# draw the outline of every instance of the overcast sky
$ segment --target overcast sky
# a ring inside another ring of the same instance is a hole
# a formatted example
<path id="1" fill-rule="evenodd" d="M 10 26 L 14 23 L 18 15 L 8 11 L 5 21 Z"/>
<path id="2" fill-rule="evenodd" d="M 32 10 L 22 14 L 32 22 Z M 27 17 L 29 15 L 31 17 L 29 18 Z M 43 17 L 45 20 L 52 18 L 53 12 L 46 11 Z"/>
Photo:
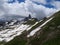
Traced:
<path id="1" fill-rule="evenodd" d="M 56 11 L 60 10 L 60 0 L 0 0 L 0 16 L 1 18 L 6 15 L 10 15 L 14 14 L 15 15 L 28 16 L 30 13 L 32 17 L 37 17 L 38 18 L 46 16 L 48 17 L 56 12 Z"/>

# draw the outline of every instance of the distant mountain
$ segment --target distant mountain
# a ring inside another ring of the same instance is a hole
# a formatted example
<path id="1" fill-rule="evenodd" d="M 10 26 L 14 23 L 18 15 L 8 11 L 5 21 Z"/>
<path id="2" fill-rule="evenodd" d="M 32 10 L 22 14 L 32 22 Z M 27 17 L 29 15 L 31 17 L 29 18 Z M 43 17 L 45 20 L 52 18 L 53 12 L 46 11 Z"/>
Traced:
<path id="1" fill-rule="evenodd" d="M 8 29 L 4 29 L 8 31 L 0 31 L 0 44 L 7 45 L 60 45 L 60 11 L 58 12 L 57 12 L 50 17 L 48 18 L 43 18 L 43 19 L 38 21 L 36 18 L 32 18 L 27 20 L 28 21 L 24 21 L 21 25 L 20 23 L 16 25 L 19 25 L 18 26 L 18 27 L 15 25 L 9 26 L 11 28 L 12 28 L 10 31 L 9 27 Z M 10 32 L 10 33 L 9 34 L 9 32 Z M 13 26 L 14 28 L 13 27 L 12 29 Z"/>

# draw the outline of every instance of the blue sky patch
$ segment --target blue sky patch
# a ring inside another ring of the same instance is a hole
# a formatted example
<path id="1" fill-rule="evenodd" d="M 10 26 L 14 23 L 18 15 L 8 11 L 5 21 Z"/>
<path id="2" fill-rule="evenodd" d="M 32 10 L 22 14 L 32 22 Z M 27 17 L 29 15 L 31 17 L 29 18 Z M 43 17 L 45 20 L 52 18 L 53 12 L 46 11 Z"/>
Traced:
<path id="1" fill-rule="evenodd" d="M 54 6 L 50 4 L 46 4 L 45 6 L 49 8 L 56 8 Z"/>
<path id="2" fill-rule="evenodd" d="M 24 2 L 26 1 L 24 0 L 17 0 L 19 3 Z M 14 0 L 10 1 L 7 2 L 9 3 L 14 3 L 16 1 Z"/>
<path id="3" fill-rule="evenodd" d="M 11 0 L 11 1 L 8 0 L 8 3 L 12 3 L 16 1 L 15 0 Z"/>
<path id="4" fill-rule="evenodd" d="M 25 0 L 18 0 L 20 4 L 20 2 L 25 2 Z"/>
<path id="5" fill-rule="evenodd" d="M 49 3 L 45 4 L 32 1 L 33 2 L 37 4 L 38 5 L 42 5 L 49 8 L 56 8 L 54 6 Z M 51 2 L 51 0 L 49 1 L 47 0 L 47 2 Z"/>
<path id="6" fill-rule="evenodd" d="M 54 0 L 56 1 L 60 1 L 60 0 Z"/>
<path id="7" fill-rule="evenodd" d="M 46 0 L 48 3 L 52 1 L 53 0 Z"/>
<path id="8" fill-rule="evenodd" d="M 49 3 L 53 1 L 51 0 L 46 0 L 47 4 L 40 3 L 33 1 L 31 2 L 38 4 L 36 5 L 41 5 L 45 6 L 49 8 L 56 8 L 54 6 Z M 25 0 L 24 0 L 16 0 L 20 2 L 18 3 L 25 2 Z M 16 1 L 14 0 L 10 1 L 7 3 L 14 3 Z M 56 1 L 60 1 L 60 0 L 54 0 Z"/>

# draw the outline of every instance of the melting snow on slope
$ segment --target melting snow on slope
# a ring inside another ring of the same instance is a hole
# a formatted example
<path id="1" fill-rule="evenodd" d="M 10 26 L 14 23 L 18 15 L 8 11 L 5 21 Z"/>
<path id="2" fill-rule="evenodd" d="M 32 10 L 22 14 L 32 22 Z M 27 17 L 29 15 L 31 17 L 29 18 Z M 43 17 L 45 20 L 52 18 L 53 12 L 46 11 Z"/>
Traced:
<path id="1" fill-rule="evenodd" d="M 28 31 L 34 26 L 38 24 L 38 22 L 36 22 L 36 23 L 28 28 L 27 27 L 27 31 Z"/>
<path id="2" fill-rule="evenodd" d="M 27 27 L 27 31 L 28 31 L 33 27 L 39 23 L 43 21 L 44 20 L 39 20 L 41 21 L 37 22 L 33 25 L 28 28 Z"/>
<path id="3" fill-rule="evenodd" d="M 46 24 L 51 20 L 54 18 L 51 18 L 44 23 L 32 31 L 30 32 L 31 33 L 26 36 L 28 37 L 33 36 L 36 32 L 40 30 L 41 28 L 42 27 Z"/>
<path id="4" fill-rule="evenodd" d="M 0 31 L 0 41 L 4 41 L 3 40 L 7 42 L 13 39 L 14 37 L 19 35 L 23 33 L 22 32 L 26 30 L 29 26 L 30 25 L 25 25 L 21 24 L 18 28 L 12 30 L 8 29 L 6 30 Z"/>

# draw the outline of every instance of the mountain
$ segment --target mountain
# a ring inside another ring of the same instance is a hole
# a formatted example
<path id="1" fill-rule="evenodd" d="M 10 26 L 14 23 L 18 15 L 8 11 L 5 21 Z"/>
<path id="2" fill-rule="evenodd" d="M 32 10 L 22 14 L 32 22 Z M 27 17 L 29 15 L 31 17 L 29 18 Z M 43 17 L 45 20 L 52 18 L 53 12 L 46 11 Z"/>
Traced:
<path id="1" fill-rule="evenodd" d="M 19 23 L 15 25 L 8 25 L 9 28 L 7 29 L 3 29 L 5 30 L 0 31 L 0 45 L 60 45 L 60 11 L 58 12 L 57 12 L 50 17 L 48 18 L 43 18 L 43 19 L 38 21 L 36 18 L 32 18 L 28 20 L 23 22 L 24 23 Z"/>
<path id="2" fill-rule="evenodd" d="M 39 33 L 38 31 L 37 37 L 33 38 L 29 43 L 32 45 L 60 45 L 60 11 L 56 13 L 52 16 L 54 18 L 50 21 L 44 26 L 42 28 L 40 31 Z"/>

